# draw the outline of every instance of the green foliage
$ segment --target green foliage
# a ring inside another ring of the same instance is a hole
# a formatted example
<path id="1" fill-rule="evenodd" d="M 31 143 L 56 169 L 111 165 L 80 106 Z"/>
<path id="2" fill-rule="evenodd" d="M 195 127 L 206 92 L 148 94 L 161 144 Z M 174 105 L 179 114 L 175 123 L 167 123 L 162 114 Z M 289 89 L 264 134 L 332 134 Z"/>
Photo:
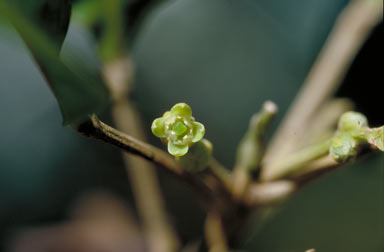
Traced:
<path id="1" fill-rule="evenodd" d="M 101 54 L 104 60 L 113 60 L 122 57 L 123 43 L 123 37 L 122 10 L 123 0 L 105 0 L 101 1 L 102 12 L 105 25 L 105 30 L 104 34 L 100 43 Z"/>
<path id="2" fill-rule="evenodd" d="M 94 33 L 97 42 L 98 42 L 101 55 L 104 60 L 109 61 L 121 57 L 121 53 L 132 46 L 140 25 L 154 6 L 165 1 L 163 0 L 83 0 L 75 3 L 73 11 L 73 18 L 83 24 Z"/>
<path id="3" fill-rule="evenodd" d="M 31 19 L 32 14 L 24 15 L 23 12 L 6 3 L 0 3 L 0 13 L 6 17 L 14 26 L 30 50 L 57 99 L 62 113 L 64 125 L 75 124 L 84 121 L 89 114 L 99 112 L 107 106 L 109 98 L 107 90 L 100 76 L 92 75 L 88 73 L 79 71 L 62 61 L 59 56 L 60 47 L 51 37 L 36 25 L 33 19 Z"/>
<path id="4" fill-rule="evenodd" d="M 183 103 L 178 103 L 171 108 L 171 110 L 164 113 L 163 117 L 155 119 L 152 124 L 151 128 L 154 135 L 163 139 L 168 142 L 168 152 L 174 156 L 181 156 L 185 155 L 188 151 L 189 147 L 194 143 L 199 142 L 203 137 L 205 133 L 205 127 L 201 123 L 195 122 L 195 120 L 192 116 L 192 110 L 187 104 Z"/>

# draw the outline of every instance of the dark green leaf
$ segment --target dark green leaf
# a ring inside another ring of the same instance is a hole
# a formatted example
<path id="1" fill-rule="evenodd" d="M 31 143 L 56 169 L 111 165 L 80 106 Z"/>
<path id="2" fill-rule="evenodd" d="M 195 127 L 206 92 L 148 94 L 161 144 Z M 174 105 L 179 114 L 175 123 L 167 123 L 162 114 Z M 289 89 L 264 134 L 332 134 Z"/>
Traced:
<path id="1" fill-rule="evenodd" d="M 22 12 L 28 19 L 33 20 L 37 25 L 43 29 L 53 38 L 60 44 L 63 42 L 68 29 L 71 13 L 71 4 L 72 0 L 9 0 L 4 1 L 14 6 L 14 8 Z"/>
<path id="2" fill-rule="evenodd" d="M 25 42 L 38 63 L 44 75 L 55 95 L 58 101 L 63 116 L 64 124 L 74 124 L 85 120 L 89 114 L 98 112 L 104 108 L 108 103 L 108 92 L 100 77 L 83 72 L 77 71 L 62 61 L 59 57 L 58 53 L 59 49 L 58 45 L 51 40 L 43 31 L 39 29 L 25 16 L 20 12 L 5 3 L 0 2 L 0 14 L 9 19 Z"/>

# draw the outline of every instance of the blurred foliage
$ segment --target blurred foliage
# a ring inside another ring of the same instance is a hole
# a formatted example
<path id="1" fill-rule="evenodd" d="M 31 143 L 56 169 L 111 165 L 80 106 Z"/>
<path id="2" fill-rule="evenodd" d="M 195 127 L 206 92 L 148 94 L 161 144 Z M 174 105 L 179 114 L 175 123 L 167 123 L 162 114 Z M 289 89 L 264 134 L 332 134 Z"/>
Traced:
<path id="1" fill-rule="evenodd" d="M 123 16 L 122 7 L 130 1 L 124 0 L 114 0 L 110 1 L 106 0 L 85 0 L 77 3 L 74 9 L 74 20 L 80 21 L 90 29 L 96 31 L 102 30 L 102 35 L 97 37 L 100 41 L 100 53 L 105 62 L 122 57 L 123 53 L 122 49 L 123 47 Z"/>
<path id="2" fill-rule="evenodd" d="M 196 116 L 206 127 L 206 136 L 213 144 L 215 157 L 229 167 L 233 164 L 237 145 L 246 129 L 250 116 L 259 109 L 265 100 L 271 99 L 279 105 L 279 121 L 299 88 L 327 35 L 335 18 L 347 1 L 283 0 L 188 0 L 170 1 L 151 10 L 151 4 L 161 1 L 137 1 L 124 9 L 124 27 L 134 27 L 135 36 L 124 30 L 124 41 L 131 50 L 137 69 L 133 97 L 142 113 L 149 137 L 151 121 L 172 105 L 182 101 L 191 105 Z M 65 219 L 66 211 L 77 196 L 83 192 L 100 186 L 124 195 L 132 202 L 118 150 L 97 142 L 82 138 L 60 127 L 59 113 L 54 100 L 23 44 L 9 27 L 0 26 L 0 113 L 1 117 L 0 134 L 0 232 L 8 236 L 17 228 Z M 383 154 L 371 156 L 306 188 L 287 204 L 273 221 L 260 230 L 251 225 L 240 246 L 253 251 L 302 251 L 313 247 L 320 251 L 379 251 L 382 246 L 380 223 L 382 219 L 382 184 Z M 183 241 L 198 239 L 202 232 L 203 216 L 191 192 L 161 172 L 160 176 L 168 208 Z M 62 55 L 71 55 L 73 46 L 84 49 L 80 55 L 94 55 L 99 36 L 93 36 L 73 22 L 63 46 Z M 97 57 L 90 56 L 85 63 L 98 66 Z M 87 83 L 85 90 L 94 85 L 85 76 L 80 83 Z M 73 102 L 87 102 L 88 98 L 80 95 Z M 61 73 L 62 68 L 51 62 L 50 67 Z M 152 13 L 147 19 L 142 19 L 145 13 Z M 94 28 L 96 35 L 103 28 Z M 33 27 L 23 21 L 22 26 Z M 152 137 L 153 143 L 161 145 Z"/>
<path id="3" fill-rule="evenodd" d="M 114 33 L 121 32 L 127 48 L 131 47 L 141 26 L 153 9 L 166 0 L 115 0 L 111 1 L 103 0 L 80 0 L 75 2 L 73 13 L 73 19 L 79 21 L 89 28 L 98 40 L 111 39 L 106 37 L 110 36 L 110 32 Z M 122 21 L 124 25 L 120 28 L 118 24 Z M 117 35 L 116 34 L 111 36 L 113 37 Z M 115 9 L 119 6 L 118 10 Z M 113 23 L 114 27 L 111 26 Z"/>

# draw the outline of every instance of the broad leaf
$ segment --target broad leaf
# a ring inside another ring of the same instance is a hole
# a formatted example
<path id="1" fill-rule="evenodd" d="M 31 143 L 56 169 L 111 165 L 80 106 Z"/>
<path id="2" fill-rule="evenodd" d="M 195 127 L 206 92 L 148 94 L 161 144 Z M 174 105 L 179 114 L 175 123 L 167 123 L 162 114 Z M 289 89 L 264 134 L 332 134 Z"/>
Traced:
<path id="1" fill-rule="evenodd" d="M 9 4 L 11 4 L 24 15 L 29 19 L 33 20 L 37 25 L 43 29 L 53 38 L 60 44 L 63 42 L 68 29 L 71 13 L 71 4 L 72 0 L 4 0 Z"/>
<path id="2" fill-rule="evenodd" d="M 43 31 L 36 26 L 33 21 L 29 18 L 29 14 L 25 15 L 12 6 L 4 2 L 0 2 L 0 14 L 9 19 L 25 42 L 39 65 L 45 77 L 56 97 L 60 106 L 64 122 L 64 124 L 75 124 L 86 120 L 88 114 L 95 113 L 103 109 L 108 103 L 108 92 L 100 76 L 93 76 L 89 74 L 75 70 L 75 68 L 71 68 L 59 58 L 59 46 Z"/>

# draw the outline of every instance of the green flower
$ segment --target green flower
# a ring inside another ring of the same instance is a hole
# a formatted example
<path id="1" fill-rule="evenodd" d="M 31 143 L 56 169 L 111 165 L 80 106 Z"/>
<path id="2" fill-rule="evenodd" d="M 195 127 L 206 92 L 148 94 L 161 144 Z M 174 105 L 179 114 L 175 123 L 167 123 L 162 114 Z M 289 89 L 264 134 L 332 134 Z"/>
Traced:
<path id="1" fill-rule="evenodd" d="M 357 137 L 361 134 L 362 130 L 368 127 L 368 121 L 366 117 L 362 114 L 357 112 L 351 111 L 344 113 L 340 118 L 338 124 L 338 130 L 341 132 L 348 132 L 356 137 Z"/>
<path id="2" fill-rule="evenodd" d="M 340 118 L 338 123 L 338 127 L 337 131 L 331 141 L 330 147 L 329 151 L 331 156 L 338 162 L 345 162 L 356 156 L 358 150 L 361 145 L 368 143 L 373 147 L 377 148 L 382 151 L 384 151 L 384 126 L 377 128 L 369 128 L 367 118 L 363 114 L 356 112 L 350 111 L 343 114 Z"/>
<path id="3" fill-rule="evenodd" d="M 358 141 L 348 134 L 338 133 L 332 138 L 330 148 L 330 154 L 333 158 L 334 160 L 338 162 L 343 163 L 351 159 L 356 156 L 357 152 Z"/>
<path id="4" fill-rule="evenodd" d="M 183 103 L 178 103 L 172 107 L 170 111 L 165 112 L 163 116 L 154 120 L 151 128 L 154 135 L 167 141 L 168 145 L 168 152 L 174 156 L 183 156 L 188 152 L 189 146 L 201 140 L 205 134 L 205 130 L 204 125 L 195 121 L 194 117 L 192 117 L 192 110 L 187 104 Z"/>

